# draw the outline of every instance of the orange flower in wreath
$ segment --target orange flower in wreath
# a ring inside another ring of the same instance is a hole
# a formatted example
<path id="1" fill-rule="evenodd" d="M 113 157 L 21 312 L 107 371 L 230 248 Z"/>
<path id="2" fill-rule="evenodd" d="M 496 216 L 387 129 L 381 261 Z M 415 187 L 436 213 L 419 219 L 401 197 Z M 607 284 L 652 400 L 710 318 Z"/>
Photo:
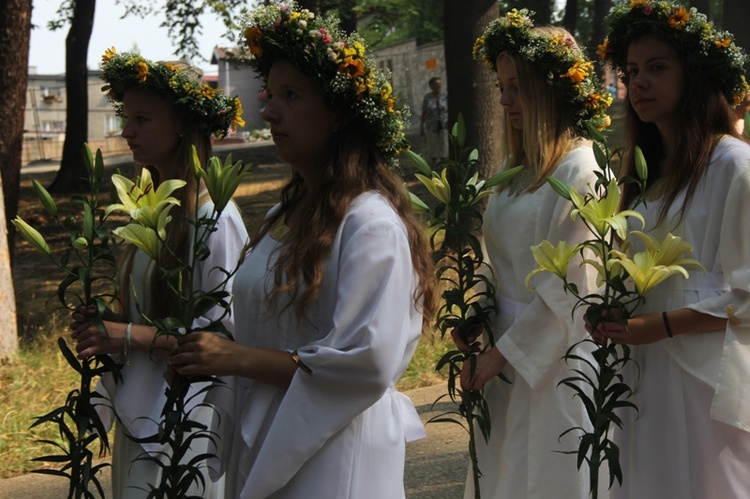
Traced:
<path id="1" fill-rule="evenodd" d="M 244 31 L 244 35 L 246 39 L 248 47 L 250 51 L 254 56 L 259 57 L 263 55 L 263 50 L 259 43 L 259 41 L 263 38 L 263 34 L 259 27 L 255 26 L 251 26 Z"/>
<path id="2" fill-rule="evenodd" d="M 689 19 L 689 14 L 684 7 L 678 7 L 673 13 L 668 20 L 668 24 L 674 29 L 679 30 L 683 29 L 686 26 Z"/>
<path id="3" fill-rule="evenodd" d="M 567 72 L 562 74 L 561 77 L 568 78 L 574 83 L 579 83 L 585 79 L 589 75 L 591 67 L 591 64 L 586 62 L 582 60 L 577 60 L 574 64 Z"/>
<path id="4" fill-rule="evenodd" d="M 148 66 L 145 62 L 141 61 L 136 64 L 136 69 L 137 73 L 136 77 L 139 83 L 144 83 L 147 79 L 149 72 Z"/>

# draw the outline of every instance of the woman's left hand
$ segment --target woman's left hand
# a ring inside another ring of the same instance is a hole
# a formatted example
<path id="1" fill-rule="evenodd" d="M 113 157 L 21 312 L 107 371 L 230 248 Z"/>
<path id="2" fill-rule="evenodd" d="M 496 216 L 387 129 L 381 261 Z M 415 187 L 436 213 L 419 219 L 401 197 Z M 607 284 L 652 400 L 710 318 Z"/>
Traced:
<path id="1" fill-rule="evenodd" d="M 176 352 L 168 360 L 169 366 L 182 375 L 231 375 L 235 373 L 232 367 L 234 359 L 233 355 L 237 350 L 236 343 L 211 333 L 202 332 L 188 334 L 179 339 L 179 346 Z"/>

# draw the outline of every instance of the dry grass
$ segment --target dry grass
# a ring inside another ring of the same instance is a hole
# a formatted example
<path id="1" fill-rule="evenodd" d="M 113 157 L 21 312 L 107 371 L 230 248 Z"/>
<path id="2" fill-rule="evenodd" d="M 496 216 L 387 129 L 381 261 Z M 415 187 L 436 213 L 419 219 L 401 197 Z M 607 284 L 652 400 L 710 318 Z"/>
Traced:
<path id="1" fill-rule="evenodd" d="M 24 343 L 13 360 L 0 366 L 0 407 L 3 407 L 3 415 L 0 421 L 0 478 L 6 478 L 38 468 L 40 464 L 29 462 L 30 458 L 50 453 L 51 447 L 35 441 L 41 439 L 59 440 L 56 430 L 51 426 L 29 429 L 35 417 L 43 415 L 62 404 L 71 388 L 77 386 L 77 375 L 68 365 L 60 354 L 56 342 L 50 331 L 65 329 L 61 315 L 53 315 L 50 320 L 49 330 L 41 333 L 36 341 Z"/>

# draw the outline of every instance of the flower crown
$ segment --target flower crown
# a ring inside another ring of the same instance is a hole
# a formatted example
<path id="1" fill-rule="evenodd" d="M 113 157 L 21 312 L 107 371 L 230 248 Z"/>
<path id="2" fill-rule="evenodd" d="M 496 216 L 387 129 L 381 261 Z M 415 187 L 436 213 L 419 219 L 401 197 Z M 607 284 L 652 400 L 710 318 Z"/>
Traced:
<path id="1" fill-rule="evenodd" d="M 497 71 L 496 62 L 500 54 L 507 51 L 517 55 L 539 70 L 560 101 L 572 103 L 575 114 L 575 127 L 577 132 L 588 137 L 587 122 L 602 130 L 612 122 L 606 112 L 612 101 L 612 97 L 602 86 L 593 69 L 593 63 L 588 60 L 572 39 L 562 34 L 533 30 L 532 12 L 526 9 L 513 9 L 504 16 L 490 22 L 483 35 L 476 40 L 473 50 L 474 59 L 481 59 L 488 68 Z"/>
<path id="2" fill-rule="evenodd" d="M 334 17 L 322 18 L 292 2 L 283 2 L 261 7 L 246 14 L 242 24 L 247 47 L 245 55 L 240 57 L 257 72 L 258 76 L 266 82 L 273 63 L 279 60 L 288 60 L 302 72 L 322 84 L 326 102 L 334 109 L 345 114 L 348 119 L 361 121 L 369 137 L 373 137 L 386 163 L 392 165 L 396 163 L 396 155 L 410 146 L 404 135 L 409 115 L 408 109 L 396 109 L 389 73 L 378 71 L 373 61 L 366 57 L 364 41 L 355 33 L 347 35 L 338 26 L 338 20 Z"/>
<path id="3" fill-rule="evenodd" d="M 606 19 L 609 30 L 608 36 L 599 47 L 598 53 L 601 58 L 626 76 L 627 52 L 630 42 L 642 35 L 651 34 L 666 42 L 682 55 L 688 67 L 699 71 L 716 84 L 732 106 L 738 105 L 750 89 L 746 80 L 743 66 L 748 60 L 747 54 L 735 44 L 733 35 L 726 31 L 718 31 L 708 22 L 705 15 L 697 12 L 695 8 L 688 10 L 672 0 L 655 1 L 651 0 L 628 0 L 614 7 Z"/>
<path id="4" fill-rule="evenodd" d="M 107 92 L 107 98 L 114 103 L 116 115 L 122 116 L 125 91 L 132 86 L 139 86 L 155 90 L 170 100 L 176 105 L 185 108 L 199 121 L 201 129 L 208 134 L 214 133 L 219 139 L 225 137 L 229 130 L 245 124 L 241 117 L 243 110 L 239 99 L 226 96 L 220 89 L 213 89 L 208 84 L 200 82 L 200 72 L 181 63 L 163 62 L 153 62 L 133 53 L 117 53 L 114 47 L 106 50 L 102 58 L 101 68 L 103 72 L 101 79 L 108 83 L 101 90 Z"/>

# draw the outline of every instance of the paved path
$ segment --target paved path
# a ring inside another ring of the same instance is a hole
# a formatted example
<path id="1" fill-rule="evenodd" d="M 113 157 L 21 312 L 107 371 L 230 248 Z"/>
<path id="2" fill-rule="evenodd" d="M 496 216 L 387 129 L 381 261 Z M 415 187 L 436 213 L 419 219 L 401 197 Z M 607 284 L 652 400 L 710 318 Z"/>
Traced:
<path id="1" fill-rule="evenodd" d="M 467 436 L 463 429 L 456 425 L 443 423 L 427 424 L 427 438 L 408 444 L 405 474 L 406 495 L 408 499 L 457 499 L 462 497 L 463 485 L 466 476 L 467 454 Z M 59 478 L 33 474 L 29 474 L 10 479 L 0 480 L 0 499 L 65 499 L 67 495 L 67 482 Z M 423 421 L 448 408 L 448 404 L 441 402 L 432 409 L 432 404 L 444 391 L 444 385 L 440 384 L 404 392 L 411 397 Z M 109 470 L 101 477 L 110 498 L 111 486 Z"/>

